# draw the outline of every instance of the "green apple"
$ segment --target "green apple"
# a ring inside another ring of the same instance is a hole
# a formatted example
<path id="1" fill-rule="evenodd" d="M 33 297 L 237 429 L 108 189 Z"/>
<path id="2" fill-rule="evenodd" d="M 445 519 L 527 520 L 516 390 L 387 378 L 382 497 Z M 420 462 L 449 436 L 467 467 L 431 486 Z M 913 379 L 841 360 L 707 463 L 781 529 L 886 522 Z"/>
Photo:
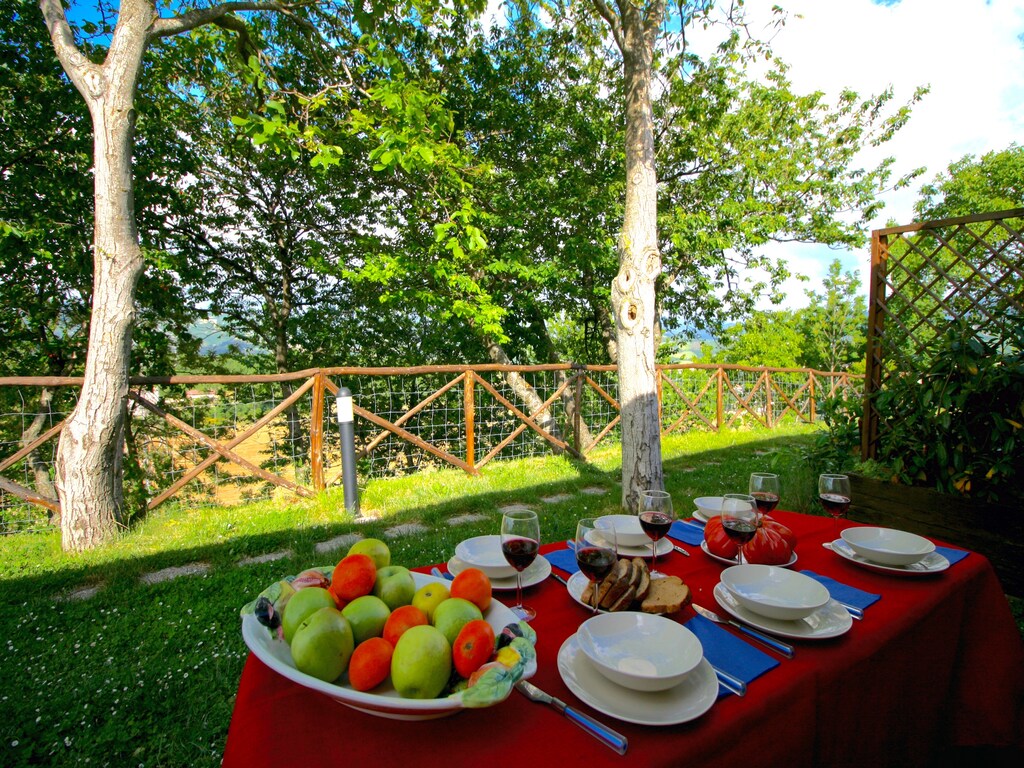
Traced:
<path id="1" fill-rule="evenodd" d="M 350 623 L 336 607 L 331 606 L 318 609 L 301 623 L 295 632 L 291 645 L 292 658 L 298 670 L 323 681 L 332 682 L 338 679 L 347 668 L 355 643 Z"/>
<path id="2" fill-rule="evenodd" d="M 285 641 L 290 644 L 296 631 L 305 619 L 318 610 L 325 607 L 336 607 L 335 601 L 329 590 L 319 587 L 307 587 L 297 590 L 287 602 L 282 620 L 282 625 Z"/>
<path id="3" fill-rule="evenodd" d="M 475 604 L 462 598 L 451 598 L 440 603 L 436 608 L 432 617 L 432 623 L 445 637 L 453 647 L 461 629 L 470 621 L 484 618 L 481 611 Z"/>
<path id="4" fill-rule="evenodd" d="M 444 601 L 450 598 L 450 592 L 448 587 L 443 582 L 431 582 L 417 589 L 412 599 L 412 605 L 420 609 L 427 617 L 431 622 L 435 608 Z"/>
<path id="5" fill-rule="evenodd" d="M 444 689 L 451 675 L 452 663 L 451 645 L 439 629 L 429 625 L 418 625 L 410 628 L 401 635 L 394 650 L 391 663 L 391 679 L 395 689 L 403 698 L 424 699 L 436 698 Z"/>
<path id="6" fill-rule="evenodd" d="M 390 565 L 391 557 L 389 549 L 385 542 L 379 539 L 373 538 L 366 538 L 355 542 L 349 549 L 348 554 L 364 554 L 370 556 L 373 560 L 377 569 L 385 568 Z"/>
<path id="7" fill-rule="evenodd" d="M 416 590 L 415 580 L 410 571 L 405 567 L 396 565 L 379 568 L 373 590 L 373 594 L 382 599 L 389 609 L 393 610 L 398 607 L 411 604 Z"/>
<path id="8" fill-rule="evenodd" d="M 348 603 L 341 611 L 351 625 L 356 645 L 372 637 L 382 636 L 383 628 L 391 612 L 390 608 L 380 598 L 373 595 L 364 595 Z"/>

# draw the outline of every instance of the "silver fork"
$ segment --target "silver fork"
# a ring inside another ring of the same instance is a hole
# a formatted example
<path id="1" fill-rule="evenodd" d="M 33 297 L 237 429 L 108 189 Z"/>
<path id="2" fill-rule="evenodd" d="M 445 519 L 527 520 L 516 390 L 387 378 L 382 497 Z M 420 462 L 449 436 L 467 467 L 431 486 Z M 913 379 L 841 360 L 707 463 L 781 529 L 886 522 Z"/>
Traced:
<path id="1" fill-rule="evenodd" d="M 625 754 L 629 745 L 626 737 L 596 720 L 543 691 L 531 683 L 525 680 L 521 680 L 514 685 L 516 689 L 532 701 L 550 705 L 584 730 L 615 751 L 619 754 Z"/>

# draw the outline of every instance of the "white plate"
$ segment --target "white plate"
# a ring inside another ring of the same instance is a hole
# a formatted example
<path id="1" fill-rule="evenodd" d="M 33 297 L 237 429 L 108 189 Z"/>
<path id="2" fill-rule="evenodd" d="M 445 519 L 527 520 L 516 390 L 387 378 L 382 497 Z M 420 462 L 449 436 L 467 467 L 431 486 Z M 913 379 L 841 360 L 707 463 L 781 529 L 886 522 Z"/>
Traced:
<path id="1" fill-rule="evenodd" d="M 865 568 L 880 572 L 909 576 L 923 576 L 941 573 L 949 568 L 950 564 L 947 558 L 937 552 L 930 553 L 916 563 L 906 566 L 892 566 L 876 563 L 866 559 L 855 552 L 841 539 L 835 539 L 828 547 L 839 556 Z"/>
<path id="2" fill-rule="evenodd" d="M 627 546 L 619 544 L 617 548 L 617 554 L 623 557 L 643 557 L 648 558 L 652 557 L 652 548 L 649 540 L 646 544 L 639 546 Z M 673 543 L 667 536 L 658 541 L 657 546 L 657 554 L 659 557 L 672 552 Z M 596 532 L 592 531 L 588 533 L 588 541 L 594 542 L 601 537 Z"/>
<path id="3" fill-rule="evenodd" d="M 455 556 L 467 564 L 482 570 L 491 578 L 506 578 L 515 575 L 515 570 L 505 558 L 501 548 L 501 535 L 480 535 L 461 541 L 456 545 Z"/>
<path id="4" fill-rule="evenodd" d="M 719 686 L 715 673 L 706 659 L 702 659 L 698 665 L 679 685 L 663 691 L 643 692 L 628 689 L 611 682 L 597 671 L 584 654 L 574 633 L 565 641 L 558 652 L 557 662 L 560 675 L 571 692 L 583 702 L 601 713 L 626 722 L 652 726 L 666 726 L 688 722 L 701 716 L 713 706 L 718 696 Z"/>
<path id="5" fill-rule="evenodd" d="M 723 583 L 719 582 L 715 587 L 713 593 L 719 605 L 735 618 L 744 623 L 773 635 L 800 640 L 819 640 L 839 636 L 848 632 L 854 622 L 850 614 L 837 600 L 831 599 L 825 606 L 804 619 L 796 620 L 779 620 L 763 616 L 747 610 L 733 597 Z"/>
<path id="6" fill-rule="evenodd" d="M 649 543 L 649 539 L 641 526 L 638 515 L 615 514 L 602 516 L 597 519 L 598 523 L 604 523 L 615 529 L 617 543 L 621 546 L 640 546 Z"/>
<path id="7" fill-rule="evenodd" d="M 533 586 L 542 582 L 550 575 L 552 566 L 548 560 L 539 554 L 533 562 L 522 573 L 522 587 L 525 588 Z M 493 590 L 504 591 L 517 590 L 516 575 L 509 577 L 497 578 L 489 577 Z M 455 555 L 447 563 L 448 572 L 454 576 L 472 565 L 464 562 Z"/>
<path id="8" fill-rule="evenodd" d="M 586 576 L 582 571 L 578 571 L 567 579 L 567 589 L 571 597 L 582 606 L 592 611 L 592 605 L 583 601 L 582 596 L 586 588 L 589 581 Z M 650 579 L 655 580 L 664 576 L 656 576 L 652 574 Z M 607 613 L 606 609 L 599 608 L 597 613 Z"/>
<path id="9" fill-rule="evenodd" d="M 731 566 L 739 564 L 738 558 L 727 558 L 716 555 L 710 552 L 706 545 L 706 541 L 702 541 L 700 545 L 703 552 L 713 559 Z M 788 568 L 794 564 L 797 560 L 797 555 L 794 550 L 789 561 L 779 566 Z"/>
<path id="10" fill-rule="evenodd" d="M 296 669 L 287 643 L 279 639 L 252 614 L 245 614 L 242 623 L 243 639 L 256 657 L 277 673 L 298 684 L 325 695 L 349 707 L 372 715 L 399 720 L 422 720 L 438 718 L 453 714 L 463 709 L 461 694 L 443 698 L 429 699 L 408 699 L 400 697 L 388 680 L 373 692 L 358 692 L 347 685 L 324 682 Z M 494 599 L 483 616 L 498 633 L 507 625 L 517 620 L 511 609 Z M 417 588 L 433 582 L 448 583 L 442 578 L 413 572 Z M 523 678 L 528 679 L 536 673 L 536 659 L 525 668 Z"/>
<path id="11" fill-rule="evenodd" d="M 891 566 L 906 566 L 914 564 L 935 551 L 935 544 L 927 539 L 911 532 L 888 528 L 868 526 L 859 526 L 842 530 L 840 536 L 845 543 L 860 556 L 874 563 Z"/>
<path id="12" fill-rule="evenodd" d="M 746 609 L 769 618 L 783 620 L 799 620 L 809 616 L 827 605 L 831 598 L 829 591 L 822 583 L 802 573 L 791 571 L 781 567 L 761 564 L 739 564 L 725 569 L 721 574 L 720 580 Z"/>
<path id="13" fill-rule="evenodd" d="M 693 511 L 692 516 L 694 518 L 701 521 L 706 524 L 711 520 L 707 517 L 698 509 Z"/>

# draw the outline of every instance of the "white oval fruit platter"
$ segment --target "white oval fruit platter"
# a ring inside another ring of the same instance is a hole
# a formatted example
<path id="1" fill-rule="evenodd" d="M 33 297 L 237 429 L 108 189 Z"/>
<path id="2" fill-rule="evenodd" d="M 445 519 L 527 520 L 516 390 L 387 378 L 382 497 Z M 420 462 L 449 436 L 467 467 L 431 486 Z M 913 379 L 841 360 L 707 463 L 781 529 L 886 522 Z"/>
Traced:
<path id="1" fill-rule="evenodd" d="M 388 680 L 371 692 L 360 692 L 347 685 L 347 674 L 337 683 L 325 682 L 299 671 L 296 667 L 288 644 L 260 622 L 253 613 L 242 616 L 242 633 L 244 641 L 255 656 L 275 672 L 300 685 L 323 694 L 346 706 L 372 715 L 399 720 L 426 720 L 455 714 L 465 708 L 460 692 L 447 697 L 430 699 L 413 699 L 400 697 Z M 492 600 L 484 616 L 497 635 L 509 624 L 517 621 L 516 617 L 510 609 L 496 600 Z M 442 578 L 413 572 L 417 589 L 433 582 L 449 583 Z M 536 673 L 536 660 L 532 659 L 523 670 L 522 679 L 528 679 Z"/>

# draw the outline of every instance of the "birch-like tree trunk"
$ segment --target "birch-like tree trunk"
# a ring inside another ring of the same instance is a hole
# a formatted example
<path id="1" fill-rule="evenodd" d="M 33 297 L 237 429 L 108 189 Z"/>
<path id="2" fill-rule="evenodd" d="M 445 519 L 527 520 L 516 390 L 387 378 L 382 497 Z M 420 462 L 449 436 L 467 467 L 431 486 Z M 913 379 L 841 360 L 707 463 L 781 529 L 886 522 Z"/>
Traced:
<path id="1" fill-rule="evenodd" d="M 615 325 L 622 421 L 622 505 L 625 510 L 636 510 L 640 490 L 663 487 L 663 479 L 655 354 L 656 283 L 662 268 L 657 236 L 657 185 L 651 93 L 654 47 L 665 11 L 665 0 L 616 0 L 617 13 L 603 0 L 594 0 L 596 8 L 608 24 L 622 56 L 626 105 L 626 190 L 623 226 L 619 242 L 619 270 L 612 284 L 612 308 Z"/>
<path id="2" fill-rule="evenodd" d="M 94 157 L 94 264 L 92 310 L 84 380 L 78 402 L 61 433 L 57 454 L 56 488 L 61 506 L 62 545 L 65 550 L 82 551 L 106 540 L 117 528 L 123 505 L 122 470 L 123 444 L 136 287 L 144 266 L 138 235 L 134 209 L 132 163 L 135 114 L 134 99 L 146 49 L 154 39 L 181 33 L 211 22 L 236 30 L 242 22 L 228 14 L 233 11 L 282 9 L 282 3 L 232 2 L 187 12 L 179 16 L 160 18 L 154 0 L 120 0 L 117 22 L 103 64 L 93 63 L 79 51 L 60 0 L 40 0 L 40 5 L 57 57 L 72 83 L 88 105 L 93 127 Z"/>

